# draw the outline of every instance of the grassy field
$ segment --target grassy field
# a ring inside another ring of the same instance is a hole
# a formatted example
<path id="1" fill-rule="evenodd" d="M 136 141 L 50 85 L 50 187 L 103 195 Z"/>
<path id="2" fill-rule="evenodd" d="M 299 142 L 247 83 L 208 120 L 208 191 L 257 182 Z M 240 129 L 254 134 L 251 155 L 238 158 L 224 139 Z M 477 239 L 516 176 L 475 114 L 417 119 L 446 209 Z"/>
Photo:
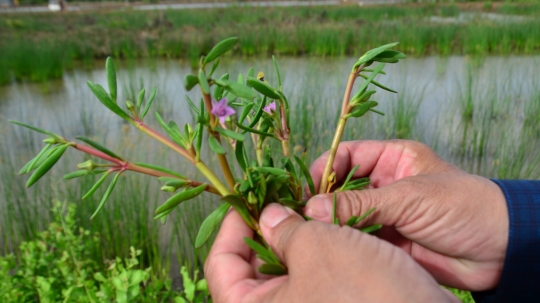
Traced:
<path id="1" fill-rule="evenodd" d="M 44 81 L 62 76 L 63 72 L 80 63 L 91 68 L 94 58 L 104 58 L 109 55 L 119 58 L 186 58 L 195 66 L 200 55 L 207 52 L 215 43 L 225 37 L 236 36 L 241 37 L 241 42 L 232 55 L 266 57 L 273 54 L 278 55 L 340 56 L 357 54 L 366 49 L 393 41 L 401 41 L 400 50 L 408 55 L 417 56 L 436 54 L 445 56 L 453 54 L 464 55 L 488 55 L 533 54 L 540 50 L 540 3 L 507 4 L 488 6 L 476 4 L 466 5 L 444 4 L 361 7 L 355 6 L 284 8 L 232 8 L 207 10 L 129 11 L 111 11 L 58 14 L 3 14 L 0 25 L 0 84 L 16 80 Z M 498 13 L 520 18 L 503 21 L 496 19 L 470 17 L 472 13 Z M 459 19 L 463 12 L 469 18 L 464 22 Z"/>

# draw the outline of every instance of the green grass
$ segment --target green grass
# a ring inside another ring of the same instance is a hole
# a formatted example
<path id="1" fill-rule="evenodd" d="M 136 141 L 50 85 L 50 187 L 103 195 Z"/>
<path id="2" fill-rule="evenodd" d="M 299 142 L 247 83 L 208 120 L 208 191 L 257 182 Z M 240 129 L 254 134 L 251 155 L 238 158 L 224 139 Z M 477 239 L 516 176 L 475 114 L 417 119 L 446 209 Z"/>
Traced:
<path id="1" fill-rule="evenodd" d="M 218 41 L 227 36 L 239 36 L 242 42 L 231 54 L 242 56 L 266 57 L 273 54 L 280 55 L 338 56 L 355 55 L 367 49 L 394 41 L 401 41 L 400 50 L 412 56 L 463 54 L 485 55 L 534 54 L 540 49 L 540 19 L 532 16 L 521 22 L 476 21 L 464 24 L 448 24 L 432 23 L 427 20 L 429 16 L 455 16 L 466 10 L 455 5 L 410 5 L 375 7 L 339 6 L 335 7 L 269 8 L 235 8 L 204 10 L 175 10 L 146 12 L 136 11 L 112 11 L 56 15 L 52 14 L 26 14 L 8 15 L 0 21 L 0 52 L 5 55 L 0 58 L 0 66 L 6 66 L 0 74 L 0 83 L 9 82 L 12 78 L 36 81 L 61 77 L 63 70 L 70 68 L 74 60 L 89 63 L 95 58 L 110 56 L 126 58 L 153 58 L 160 57 L 189 59 L 195 66 L 199 56 L 207 52 Z M 523 15 L 536 9 L 522 10 L 522 4 L 504 4 L 508 13 Z"/>

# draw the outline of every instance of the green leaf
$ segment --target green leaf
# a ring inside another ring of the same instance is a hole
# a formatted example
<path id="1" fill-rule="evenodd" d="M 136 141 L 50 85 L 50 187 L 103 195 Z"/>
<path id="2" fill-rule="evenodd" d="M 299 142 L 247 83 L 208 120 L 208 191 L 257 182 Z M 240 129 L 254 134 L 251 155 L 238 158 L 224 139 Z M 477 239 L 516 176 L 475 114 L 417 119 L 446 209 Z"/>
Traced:
<path id="1" fill-rule="evenodd" d="M 357 118 L 362 116 L 373 107 L 377 106 L 377 102 L 373 101 L 368 101 L 364 103 L 363 103 L 360 105 L 353 108 L 352 112 L 344 116 L 347 118 L 351 117 L 355 117 Z"/>
<path id="2" fill-rule="evenodd" d="M 66 145 L 62 145 L 42 163 L 30 177 L 26 183 L 26 187 L 30 187 L 31 186 L 36 182 L 52 168 L 61 157 L 68 147 L 70 145 L 64 144 Z"/>
<path id="3" fill-rule="evenodd" d="M 172 175 L 176 176 L 183 179 L 188 179 L 188 178 L 181 174 L 165 168 L 160 166 L 150 164 L 139 162 L 135 162 L 135 164 L 142 167 L 151 169 L 155 170 Z"/>
<path id="4" fill-rule="evenodd" d="M 255 117 L 249 125 L 248 128 L 253 128 L 258 122 L 260 118 L 261 118 L 264 111 L 264 108 L 266 104 L 266 100 L 267 98 L 265 95 L 260 106 L 256 113 Z M 244 133 L 246 132 L 245 130 Z"/>
<path id="5" fill-rule="evenodd" d="M 239 165 L 245 173 L 247 170 L 247 160 L 245 155 L 245 151 L 243 147 L 243 142 L 241 141 L 237 141 L 236 145 L 235 154 L 237 161 Z"/>
<path id="6" fill-rule="evenodd" d="M 113 61 L 112 57 L 107 57 L 106 64 L 106 73 L 108 85 L 110 96 L 112 100 L 116 105 L 117 102 L 117 80 L 115 67 Z"/>
<path id="7" fill-rule="evenodd" d="M 200 160 L 202 144 L 204 127 L 203 123 L 198 123 L 197 131 L 196 144 L 196 150 L 197 154 L 196 157 L 196 161 L 198 161 Z"/>
<path id="8" fill-rule="evenodd" d="M 76 138 L 84 142 L 98 150 L 114 158 L 121 160 L 123 160 L 120 156 L 116 155 L 116 154 L 100 144 L 88 138 L 81 136 L 77 136 Z"/>
<path id="9" fill-rule="evenodd" d="M 245 139 L 244 135 L 233 131 L 228 129 L 224 129 L 220 127 L 216 127 L 214 130 L 223 135 L 237 141 L 242 141 L 242 143 Z"/>
<path id="10" fill-rule="evenodd" d="M 398 59 L 394 58 L 374 58 L 373 60 L 378 62 L 387 63 L 398 63 L 399 61 Z"/>
<path id="11" fill-rule="evenodd" d="M 210 88 L 207 79 L 203 70 L 201 68 L 199 71 L 199 83 L 202 90 L 205 94 L 209 94 L 210 92 Z"/>
<path id="12" fill-rule="evenodd" d="M 155 214 L 157 215 L 164 212 L 169 210 L 175 207 L 184 201 L 189 200 L 199 195 L 203 192 L 206 187 L 206 184 L 203 184 L 196 187 L 184 190 L 176 194 L 171 197 L 164 203 L 156 209 Z"/>
<path id="13" fill-rule="evenodd" d="M 371 90 L 369 91 L 364 91 L 363 93 L 360 91 L 354 96 L 350 102 L 350 105 L 354 107 L 368 100 L 372 95 L 376 93 L 376 91 L 375 90 Z"/>
<path id="14" fill-rule="evenodd" d="M 144 109 L 142 114 L 140 118 L 142 119 L 145 117 L 149 110 L 152 103 L 153 103 L 157 90 L 156 86 L 155 88 L 154 86 L 150 95 L 150 96 L 147 101 Z"/>
<path id="15" fill-rule="evenodd" d="M 236 123 L 236 124 L 238 127 L 246 132 L 248 132 L 258 134 L 262 136 L 275 138 L 275 135 L 271 133 L 268 133 L 251 128 L 245 126 L 237 122 Z"/>
<path id="16" fill-rule="evenodd" d="M 224 203 L 212 212 L 203 222 L 199 230 L 195 243 L 195 248 L 201 248 L 208 240 L 214 231 L 221 222 L 227 213 L 230 206 L 228 203 Z"/>
<path id="17" fill-rule="evenodd" d="M 355 64 L 354 67 L 355 68 L 361 65 L 370 61 L 378 55 L 383 52 L 399 44 L 399 42 L 395 42 L 393 43 L 387 44 L 371 50 L 367 52 L 361 57 L 359 59 Z"/>
<path id="18" fill-rule="evenodd" d="M 334 192 L 333 199 L 333 203 L 332 220 L 333 224 L 338 225 L 340 224 L 339 219 L 337 216 L 337 193 Z"/>
<path id="19" fill-rule="evenodd" d="M 380 63 L 374 70 L 368 78 L 366 78 L 366 80 L 359 89 L 359 92 L 363 92 L 362 93 L 366 90 L 368 86 L 377 75 L 384 67 L 385 65 L 384 63 Z"/>
<path id="20" fill-rule="evenodd" d="M 199 115 L 199 111 L 198 108 L 197 108 L 189 97 L 189 96 L 186 95 L 186 100 L 193 111 L 198 115 Z"/>
<path id="21" fill-rule="evenodd" d="M 256 223 L 255 219 L 252 217 L 243 199 L 238 195 L 228 195 L 223 197 L 219 200 L 226 202 L 232 206 L 240 215 L 249 227 L 256 230 L 254 223 Z"/>
<path id="22" fill-rule="evenodd" d="M 67 180 L 76 178 L 88 175 L 94 175 L 106 172 L 108 170 L 95 170 L 91 171 L 87 170 L 77 170 L 79 171 L 72 172 L 68 174 L 64 175 L 63 179 Z"/>
<path id="23" fill-rule="evenodd" d="M 360 165 L 359 163 L 358 165 L 354 166 L 349 173 L 346 179 L 341 187 L 341 189 L 347 186 L 349 182 L 353 176 L 355 172 L 359 169 Z"/>
<path id="24" fill-rule="evenodd" d="M 22 167 L 18 173 L 20 175 L 26 174 L 27 173 L 31 171 L 35 168 L 41 165 L 48 157 L 49 156 L 43 157 L 43 154 L 47 153 L 45 151 L 42 155 L 42 153 L 44 149 L 49 147 L 52 145 L 48 144 L 47 144 L 37 156 L 33 158 L 29 161 Z M 56 150 L 58 146 L 50 150 Z M 32 169 L 30 169 L 30 168 L 32 164 Z"/>
<path id="25" fill-rule="evenodd" d="M 220 58 L 216 59 L 218 60 L 215 60 L 211 69 L 211 71 L 209 75 L 209 77 L 211 77 L 219 65 L 220 61 Z"/>
<path id="26" fill-rule="evenodd" d="M 109 185 L 109 186 L 107 190 L 101 200 L 96 210 L 93 214 L 90 219 L 91 220 L 98 214 L 103 207 L 105 203 L 111 194 L 116 184 L 119 177 L 122 172 L 118 172 L 120 173 L 117 173 Z"/>
<path id="27" fill-rule="evenodd" d="M 373 80 L 371 80 L 371 82 L 372 84 L 377 86 L 385 90 L 391 92 L 396 93 L 398 92 L 385 86 L 381 84 L 380 83 Z M 362 74 L 358 75 L 365 79 L 368 79 L 368 76 Z M 382 74 L 380 71 L 379 74 Z"/>
<path id="28" fill-rule="evenodd" d="M 252 67 L 248 70 L 247 77 L 248 78 L 254 78 L 255 76 L 254 72 L 254 68 Z"/>
<path id="29" fill-rule="evenodd" d="M 13 120 L 8 120 L 10 123 L 25 127 L 34 131 L 44 134 L 52 136 L 56 138 L 62 138 L 58 135 L 53 133 L 42 129 L 37 127 L 26 124 L 25 123 Z"/>
<path id="30" fill-rule="evenodd" d="M 30 161 L 26 171 L 24 172 L 26 173 L 32 171 L 36 164 L 50 148 L 51 144 L 46 144 L 46 145 L 38 154 L 32 161 Z"/>
<path id="31" fill-rule="evenodd" d="M 375 70 L 371 69 L 363 69 L 362 72 L 372 72 Z M 386 74 L 384 71 L 379 71 L 378 73 L 383 75 L 387 75 Z"/>
<path id="32" fill-rule="evenodd" d="M 259 80 L 254 78 L 248 78 L 247 83 L 257 91 L 263 95 L 268 97 L 272 99 L 282 99 L 279 97 L 281 97 L 279 93 L 273 88 L 265 82 Z"/>
<path id="33" fill-rule="evenodd" d="M 189 74 L 185 76 L 184 81 L 184 86 L 187 91 L 190 91 L 193 87 L 199 83 L 199 79 L 198 77 L 194 75 Z"/>
<path id="34" fill-rule="evenodd" d="M 212 48 L 212 49 L 205 58 L 204 61 L 205 64 L 210 62 L 221 56 L 221 55 L 230 50 L 235 46 L 238 41 L 238 37 L 231 37 L 221 41 Z"/>
<path id="35" fill-rule="evenodd" d="M 213 151 L 217 154 L 224 154 L 226 153 L 224 149 L 220 143 L 214 136 L 210 135 L 209 138 L 209 145 L 212 150 Z"/>
<path id="36" fill-rule="evenodd" d="M 242 84 L 244 84 L 244 78 L 242 74 L 239 74 L 237 79 L 237 83 Z"/>
<path id="37" fill-rule="evenodd" d="M 112 101 L 110 97 L 106 92 L 101 85 L 92 83 L 93 82 L 87 81 L 88 86 L 101 103 L 111 110 L 113 112 L 122 118 L 127 120 L 131 120 L 131 119 L 128 114 L 123 111 L 117 104 Z"/>
<path id="38" fill-rule="evenodd" d="M 217 85 L 217 86 L 214 90 L 214 99 L 219 100 L 221 100 L 223 96 L 224 88 L 218 84 L 219 80 L 223 81 L 224 80 L 228 80 L 229 78 L 229 74 L 227 73 L 225 73 L 218 81 L 214 80 L 214 81 Z"/>
<path id="39" fill-rule="evenodd" d="M 141 106 L 144 99 L 145 94 L 146 90 L 144 89 L 142 89 L 139 94 L 137 100 L 136 108 L 136 112 L 139 113 L 140 109 Z"/>
<path id="40" fill-rule="evenodd" d="M 255 170 L 260 172 L 263 173 L 271 174 L 277 176 L 283 176 L 288 175 L 290 174 L 286 171 L 282 169 L 270 167 L 256 167 Z"/>
<path id="41" fill-rule="evenodd" d="M 386 115 L 384 113 L 374 109 L 370 109 L 370 111 L 380 115 L 382 116 Z"/>
<path id="42" fill-rule="evenodd" d="M 274 275 L 279 276 L 287 274 L 287 269 L 282 265 L 264 263 L 266 264 L 261 265 L 258 269 L 260 273 L 268 275 Z"/>
<path id="43" fill-rule="evenodd" d="M 278 86 L 280 90 L 283 90 L 282 85 L 281 77 L 280 74 L 276 58 L 274 57 L 276 56 L 272 56 L 273 63 L 275 68 L 278 80 Z"/>
<path id="44" fill-rule="evenodd" d="M 238 121 L 239 124 L 243 123 L 243 122 L 247 116 L 248 115 L 255 104 L 256 103 L 249 103 L 244 106 L 242 112 Z"/>
<path id="45" fill-rule="evenodd" d="M 241 84 L 237 82 L 230 81 L 230 80 L 221 79 L 219 80 L 215 80 L 215 83 L 231 93 L 239 97 L 249 100 L 253 100 L 256 96 L 255 92 L 248 86 Z"/>
<path id="46" fill-rule="evenodd" d="M 378 230 L 382 228 L 382 224 L 377 224 L 366 227 L 358 229 L 362 232 L 367 233 L 371 233 Z"/>
<path id="47" fill-rule="evenodd" d="M 401 52 L 393 50 L 386 50 L 377 55 L 373 60 L 374 61 L 378 61 L 378 59 L 383 58 L 389 59 L 390 58 L 401 59 L 405 59 L 406 58 L 405 54 L 404 54 Z"/>
<path id="48" fill-rule="evenodd" d="M 91 196 L 101 185 L 105 180 L 107 177 L 111 172 L 112 171 L 107 171 L 92 187 L 82 198 L 82 200 L 83 200 Z"/>
<path id="49" fill-rule="evenodd" d="M 296 171 L 289 157 L 285 157 L 281 159 L 283 166 L 291 175 L 295 180 L 298 179 Z"/>
<path id="50" fill-rule="evenodd" d="M 250 238 L 246 237 L 244 237 L 244 242 L 254 251 L 259 255 L 266 257 L 266 259 L 271 260 L 273 261 L 268 263 L 279 264 L 280 264 L 280 260 L 277 257 L 271 250 L 267 248 Z"/>
<path id="51" fill-rule="evenodd" d="M 299 157 L 295 156 L 294 156 L 296 161 L 298 164 L 308 184 L 309 188 L 311 194 L 314 195 L 318 192 L 315 191 L 315 188 L 313 180 L 308 168 L 305 164 Z"/>

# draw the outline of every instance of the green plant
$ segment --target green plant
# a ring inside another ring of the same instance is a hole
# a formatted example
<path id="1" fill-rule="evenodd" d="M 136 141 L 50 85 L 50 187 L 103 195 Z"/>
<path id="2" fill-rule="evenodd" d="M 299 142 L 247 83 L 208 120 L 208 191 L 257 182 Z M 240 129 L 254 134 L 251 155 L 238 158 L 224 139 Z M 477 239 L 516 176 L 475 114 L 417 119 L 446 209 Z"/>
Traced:
<path id="1" fill-rule="evenodd" d="M 185 302 L 183 298 L 187 298 L 189 302 L 209 302 L 209 294 L 204 280 L 191 280 L 184 266 L 180 271 L 185 278 L 183 291 L 172 290 L 170 279 L 161 280 L 152 276 L 151 268 L 139 269 L 139 259 L 142 251 L 131 248 L 131 256 L 127 259 L 117 258 L 109 263 L 109 267 L 102 273 L 100 261 L 90 258 L 92 250 L 100 249 L 98 235 L 78 227 L 75 220 L 75 205 L 57 202 L 52 210 L 54 220 L 45 231 L 41 232 L 36 240 L 21 243 L 19 259 L 11 254 L 0 258 L 0 301 L 8 303 L 31 302 L 136 302 Z"/>

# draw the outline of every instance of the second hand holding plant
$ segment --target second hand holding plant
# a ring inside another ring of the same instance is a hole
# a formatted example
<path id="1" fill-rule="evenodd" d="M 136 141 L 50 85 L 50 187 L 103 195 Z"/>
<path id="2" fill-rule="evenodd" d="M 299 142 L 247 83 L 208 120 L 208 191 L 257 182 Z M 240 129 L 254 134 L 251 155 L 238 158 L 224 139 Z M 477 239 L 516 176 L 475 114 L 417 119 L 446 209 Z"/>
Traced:
<path id="1" fill-rule="evenodd" d="M 174 194 L 155 210 L 155 218 L 163 220 L 181 203 L 196 197 L 205 191 L 220 195 L 223 203 L 203 221 L 195 242 L 196 248 L 204 245 L 232 206 L 256 233 L 256 239 L 244 239 L 264 263 L 258 270 L 262 273 L 276 275 L 286 274 L 287 269 L 271 250 L 262 237 L 258 223 L 263 208 L 270 203 L 277 202 L 300 213 L 305 203 L 301 179 L 306 179 L 311 194 L 331 192 L 336 182 L 332 164 L 348 118 L 358 118 L 370 111 L 380 114 L 375 108 L 378 103 L 369 99 L 376 91 L 367 89 L 370 83 L 388 91 L 396 92 L 373 80 L 377 74 L 383 74 L 384 63 L 395 63 L 406 57 L 401 53 L 390 49 L 399 43 L 391 43 L 366 52 L 353 66 L 343 99 L 341 112 L 320 186 L 317 192 L 307 166 L 301 158 L 290 153 L 290 120 L 289 103 L 284 93 L 277 62 L 273 56 L 278 82 L 277 89 L 266 81 L 261 71 L 255 78 L 253 67 L 248 71 L 246 79 L 240 74 L 237 81 L 229 81 L 229 73 L 217 78 L 213 77 L 221 56 L 237 44 L 238 38 L 232 37 L 219 42 L 208 54 L 200 58 L 198 75 L 186 75 L 184 85 L 188 91 L 198 85 L 203 96 L 198 107 L 186 96 L 187 101 L 197 117 L 196 127 L 185 123 L 183 133 L 174 121 L 166 123 L 157 112 L 156 119 L 168 135 L 164 136 L 143 122 L 155 97 L 155 87 L 142 110 L 145 93 L 144 88 L 139 94 L 136 104 L 126 100 L 127 112 L 117 105 L 116 71 L 111 58 L 107 59 L 106 67 L 109 92 L 99 85 L 89 81 L 88 86 L 102 104 L 140 130 L 167 146 L 187 159 L 207 178 L 210 184 L 195 181 L 171 170 L 150 164 L 129 162 L 98 143 L 83 137 L 76 137 L 89 146 L 67 140 L 59 135 L 16 121 L 11 122 L 48 135 L 45 148 L 21 169 L 20 175 L 35 170 L 28 181 L 27 186 L 31 186 L 48 171 L 60 158 L 69 146 L 109 162 L 111 164 L 98 164 L 88 161 L 77 166 L 79 170 L 64 177 L 68 179 L 89 175 L 104 174 L 83 198 L 93 194 L 110 173 L 117 172 L 92 218 L 101 210 L 112 191 L 121 173 L 130 170 L 157 177 L 165 183 L 161 189 Z M 227 185 L 201 160 L 204 129 L 208 131 L 208 146 L 217 157 Z M 369 184 L 369 178 L 351 180 L 358 166 L 353 168 L 345 181 L 337 191 L 364 189 Z M 235 178 L 226 156 L 227 150 L 231 150 L 242 172 L 242 178 Z M 256 158 L 251 160 L 246 149 L 245 133 L 250 133 Z M 372 208 L 365 215 L 350 218 L 345 225 L 353 226 L 373 212 Z M 273 141 L 280 142 L 282 154 L 276 158 L 270 147 Z M 355 96 L 351 97 L 355 81 L 359 76 L 365 79 Z M 377 230 L 381 225 L 374 225 L 361 230 L 368 233 Z M 336 202 L 334 198 L 334 224 L 341 224 L 335 215 Z M 375 62 L 380 62 L 374 69 L 366 69 Z M 210 73 L 205 68 L 212 62 Z"/>

